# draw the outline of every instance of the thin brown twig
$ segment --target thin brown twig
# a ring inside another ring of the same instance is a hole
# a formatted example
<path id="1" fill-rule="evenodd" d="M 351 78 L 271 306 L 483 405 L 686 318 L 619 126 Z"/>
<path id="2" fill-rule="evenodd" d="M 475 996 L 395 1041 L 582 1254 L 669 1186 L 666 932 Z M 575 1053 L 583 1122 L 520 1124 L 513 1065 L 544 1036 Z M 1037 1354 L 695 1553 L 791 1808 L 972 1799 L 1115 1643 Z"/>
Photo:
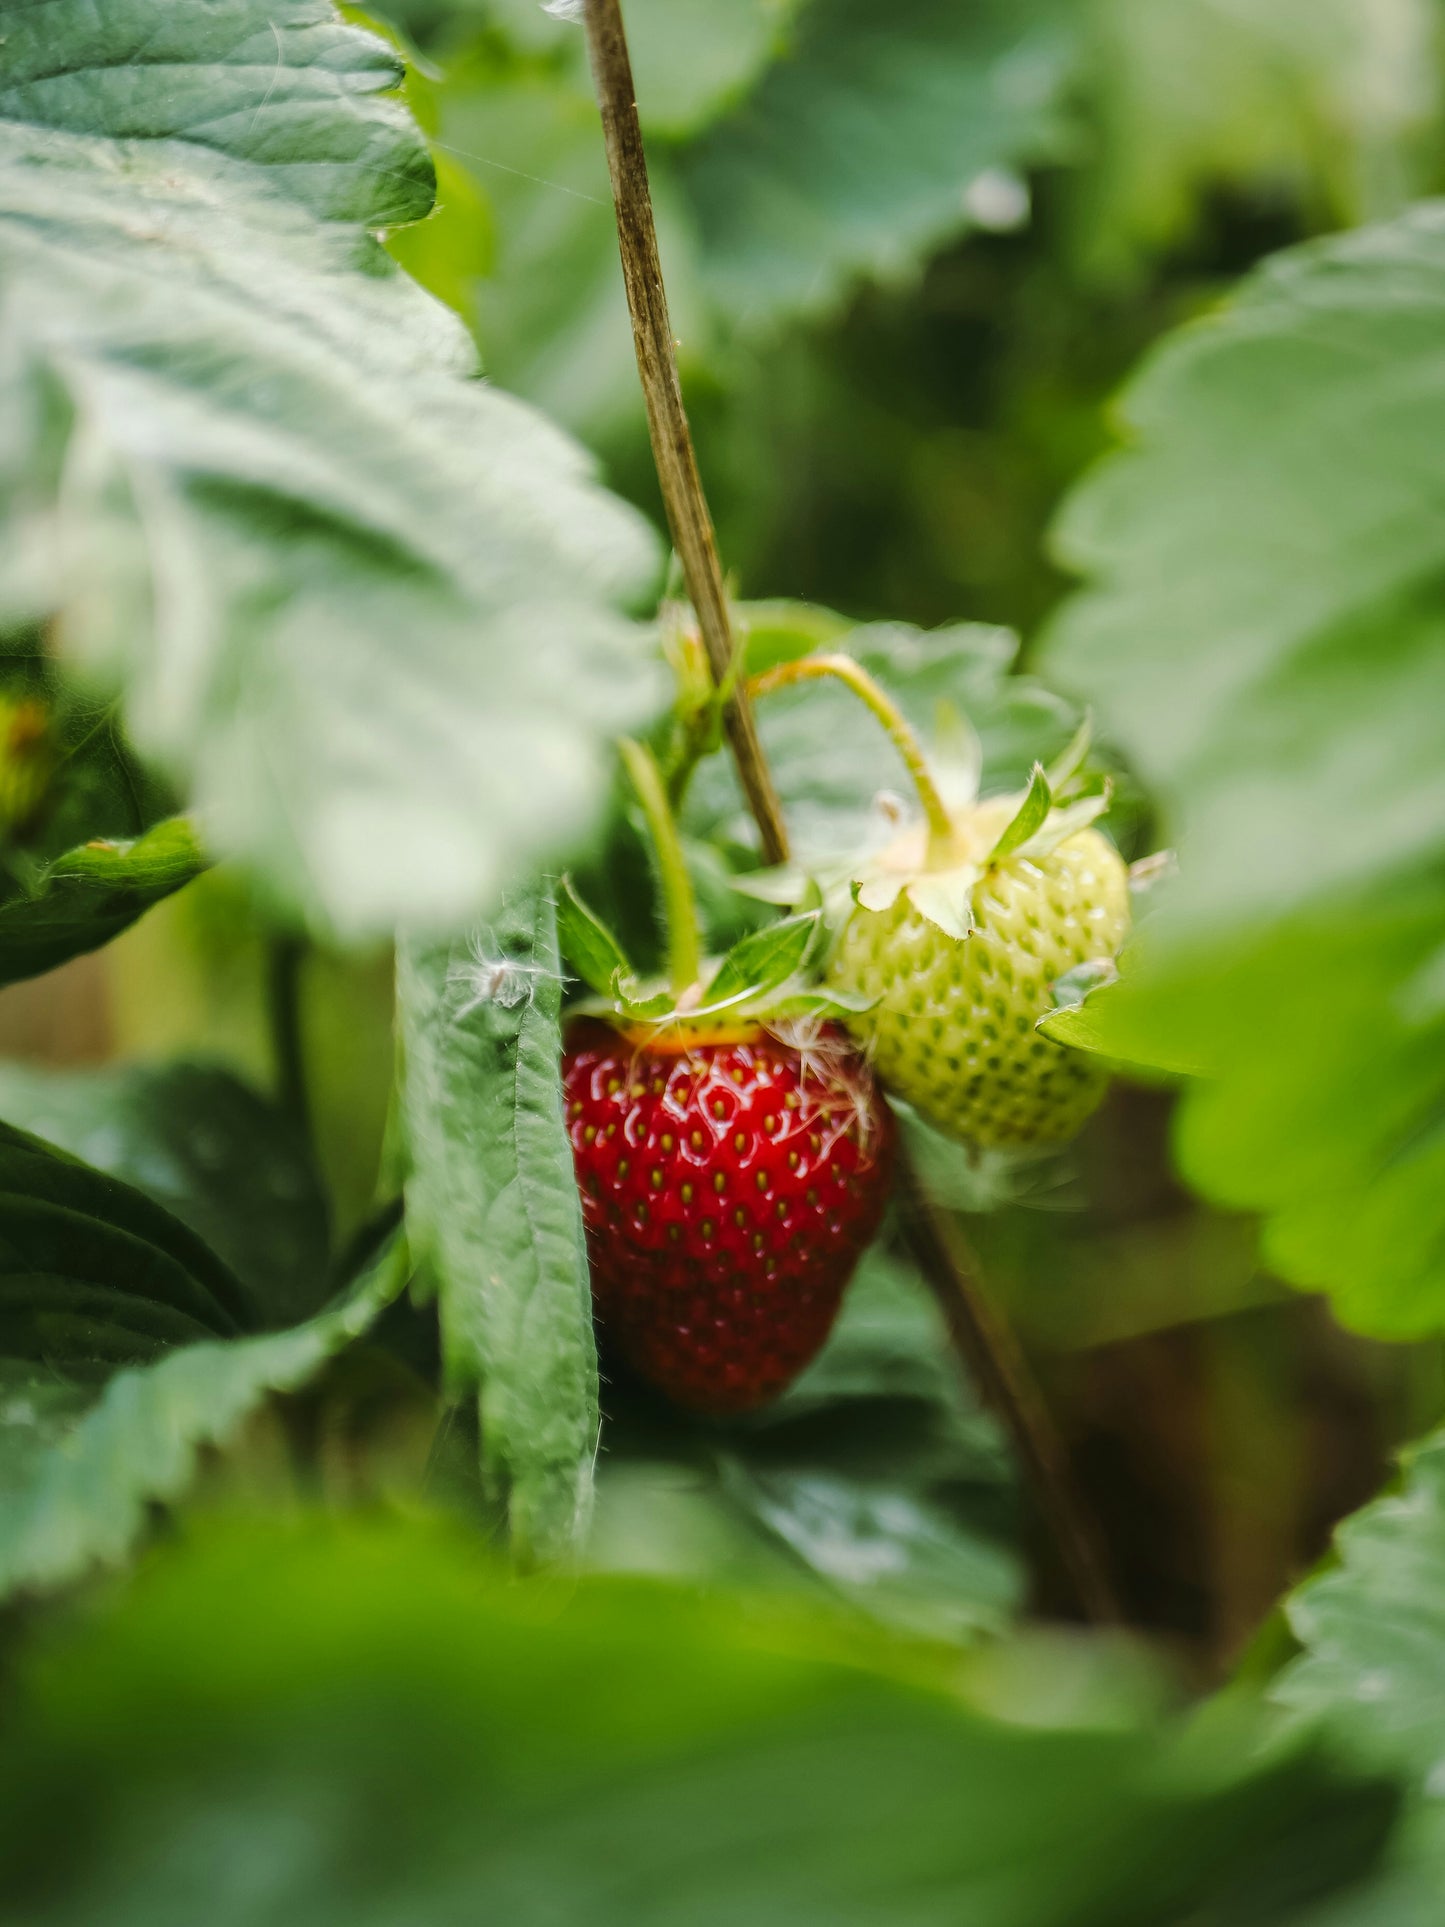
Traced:
<path id="1" fill-rule="evenodd" d="M 658 249 L 646 163 L 619 0 L 583 0 L 590 59 L 602 117 L 628 303 L 655 464 L 670 526 L 716 684 L 729 690 L 724 721 L 738 772 L 768 862 L 786 860 L 787 836 L 778 796 L 759 741 L 745 689 L 733 681 L 736 657 L 726 590 L 682 397 Z M 952 1217 L 935 1207 L 903 1160 L 904 1223 L 918 1263 L 945 1316 L 951 1342 L 964 1367 L 1008 1427 L 1035 1491 L 1037 1503 L 1088 1618 L 1104 1623 L 1119 1619 L 1092 1523 L 1069 1474 L 1067 1453 L 1011 1331 L 978 1290 L 975 1271 Z"/>
<path id="2" fill-rule="evenodd" d="M 1067 1449 L 1013 1331 L 979 1285 L 979 1267 L 955 1215 L 932 1201 L 906 1150 L 900 1145 L 895 1181 L 904 1236 L 943 1313 L 953 1347 L 984 1400 L 1007 1425 L 1063 1567 L 1086 1616 L 1097 1624 L 1119 1624 L 1123 1619 L 1095 1522 L 1073 1479 Z"/>
<path id="3" fill-rule="evenodd" d="M 626 290 L 655 463 L 671 532 L 716 684 L 727 688 L 734 673 L 736 652 L 725 585 L 683 401 L 656 236 L 648 177 L 627 45 L 618 0 L 585 0 L 584 14 L 593 76 L 601 111 Z M 776 865 L 787 858 L 787 835 L 777 794 L 761 749 L 746 692 L 734 686 L 725 704 L 724 722 L 747 801 L 757 824 L 766 862 Z"/>

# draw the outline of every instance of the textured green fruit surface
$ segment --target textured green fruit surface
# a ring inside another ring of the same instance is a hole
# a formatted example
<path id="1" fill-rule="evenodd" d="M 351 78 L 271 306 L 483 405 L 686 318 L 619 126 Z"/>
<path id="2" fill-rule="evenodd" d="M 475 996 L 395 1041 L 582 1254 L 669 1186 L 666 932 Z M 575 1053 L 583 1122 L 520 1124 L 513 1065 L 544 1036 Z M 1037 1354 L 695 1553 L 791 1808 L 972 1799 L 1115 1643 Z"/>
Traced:
<path id="1" fill-rule="evenodd" d="M 945 1133 L 982 1147 L 1024 1147 L 1062 1142 L 1074 1134 L 1097 1105 L 1108 1081 L 1091 1059 L 1052 1043 L 1035 1030 L 1038 1020 L 1054 1008 L 1053 984 L 1082 963 L 1116 956 L 1130 922 L 1127 870 L 1115 850 L 1100 833 L 1086 828 L 1045 857 L 1008 859 L 988 869 L 973 890 L 974 929 L 962 941 L 945 934 L 902 894 L 888 911 L 853 910 L 827 974 L 836 987 L 877 1000 L 873 1008 L 849 1022 L 884 1083 Z"/>

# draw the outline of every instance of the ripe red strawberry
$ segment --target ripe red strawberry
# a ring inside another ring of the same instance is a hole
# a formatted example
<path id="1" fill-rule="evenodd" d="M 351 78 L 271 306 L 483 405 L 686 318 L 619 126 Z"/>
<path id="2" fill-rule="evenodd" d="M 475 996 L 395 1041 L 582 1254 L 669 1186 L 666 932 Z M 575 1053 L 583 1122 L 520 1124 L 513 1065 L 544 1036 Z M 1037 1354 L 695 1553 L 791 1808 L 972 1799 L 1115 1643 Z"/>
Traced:
<path id="1" fill-rule="evenodd" d="M 563 1064 L 567 1112 L 587 1230 L 594 1298 L 606 1343 L 675 1402 L 700 1413 L 723 1415 L 753 1410 L 780 1392 L 817 1353 L 829 1333 L 850 1275 L 880 1221 L 891 1164 L 894 1126 L 872 1077 L 840 1032 L 828 1027 L 804 1050 L 752 1026 L 724 1037 L 676 1024 L 640 1039 L 597 1019 L 581 1019 L 570 1030 Z"/>

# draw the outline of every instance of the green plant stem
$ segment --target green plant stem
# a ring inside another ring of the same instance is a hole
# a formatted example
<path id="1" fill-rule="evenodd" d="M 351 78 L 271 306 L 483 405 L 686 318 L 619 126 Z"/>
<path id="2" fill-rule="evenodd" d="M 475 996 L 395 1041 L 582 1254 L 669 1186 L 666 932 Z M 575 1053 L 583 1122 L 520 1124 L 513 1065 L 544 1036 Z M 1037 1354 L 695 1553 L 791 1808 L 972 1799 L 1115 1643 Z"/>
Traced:
<path id="1" fill-rule="evenodd" d="M 268 946 L 266 996 L 278 1104 L 309 1140 L 312 1120 L 306 1072 L 301 1007 L 302 980 L 309 949 L 304 939 L 291 936 L 273 938 Z"/>
<path id="2" fill-rule="evenodd" d="M 701 980 L 702 950 L 695 898 L 676 824 L 655 759 L 645 747 L 627 738 L 620 743 L 621 756 L 647 819 L 662 888 L 667 938 L 668 977 L 673 994 L 680 998 Z"/>
<path id="3" fill-rule="evenodd" d="M 858 661 L 840 652 L 802 657 L 775 667 L 749 680 L 748 692 L 755 699 L 807 680 L 836 678 L 859 698 L 886 730 L 906 766 L 917 793 L 929 826 L 929 857 L 934 860 L 948 860 L 955 837 L 952 821 L 930 770 L 919 739 L 900 709 Z"/>
<path id="4" fill-rule="evenodd" d="M 584 0 L 584 17 L 591 65 L 601 114 L 617 222 L 620 253 L 653 454 L 669 525 L 715 682 L 727 691 L 723 722 L 768 864 L 786 861 L 787 839 L 780 803 L 760 745 L 745 691 L 728 685 L 736 664 L 736 646 L 712 521 L 701 482 L 683 400 L 659 254 L 646 163 L 627 44 L 618 0 Z"/>

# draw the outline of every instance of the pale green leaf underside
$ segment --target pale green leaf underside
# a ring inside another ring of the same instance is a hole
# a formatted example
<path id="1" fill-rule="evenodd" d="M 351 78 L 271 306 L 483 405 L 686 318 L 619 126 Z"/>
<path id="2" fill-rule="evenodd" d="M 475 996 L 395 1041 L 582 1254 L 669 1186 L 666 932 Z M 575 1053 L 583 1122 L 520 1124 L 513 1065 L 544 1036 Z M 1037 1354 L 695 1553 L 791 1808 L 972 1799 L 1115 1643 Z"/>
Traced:
<path id="1" fill-rule="evenodd" d="M 404 945 L 397 964 L 403 1065 L 402 1104 L 409 1168 L 405 1190 L 408 1232 L 420 1273 L 439 1295 L 446 1372 L 455 1391 L 479 1395 L 484 1484 L 506 1505 L 514 1547 L 522 1559 L 555 1557 L 571 1549 L 588 1518 L 598 1421 L 596 1357 L 581 1212 L 559 1083 L 561 974 L 551 902 L 541 894 L 508 901 L 491 927 L 475 932 L 469 945 Z"/>
<path id="2" fill-rule="evenodd" d="M 1445 923 L 1445 768 L 1439 730 L 1445 707 L 1445 629 L 1436 604 L 1445 558 L 1445 401 L 1440 345 L 1445 324 L 1445 206 L 1426 205 L 1398 222 L 1284 254 L 1251 279 L 1231 308 L 1175 338 L 1148 365 L 1123 403 L 1132 443 L 1085 483 L 1063 518 L 1061 548 L 1091 580 L 1057 623 L 1048 660 L 1059 679 L 1093 696 L 1103 724 L 1163 796 L 1180 849 L 1181 871 L 1152 915 L 1138 975 L 1098 1004 L 1112 1055 L 1198 1067 L 1212 1080 L 1186 1103 L 1181 1144 L 1189 1175 L 1218 1201 L 1264 1212 L 1269 1262 L 1298 1284 L 1328 1288 L 1348 1323 L 1385 1337 L 1445 1329 L 1445 1011 L 1440 956 Z"/>
<path id="3" fill-rule="evenodd" d="M 647 712 L 653 693 L 646 637 L 614 611 L 649 575 L 654 550 L 638 519 L 598 489 L 580 452 L 523 406 L 471 380 L 471 350 L 459 323 L 395 270 L 365 226 L 424 212 L 428 168 L 418 135 L 383 92 L 398 77 L 392 54 L 312 0 L 226 0 L 220 9 L 144 0 L 102 9 L 66 1 L 6 12 L 26 27 L 0 123 L 0 401 L 9 430 L 0 460 L 0 623 L 52 616 L 65 655 L 125 689 L 131 734 L 186 784 L 216 851 L 249 861 L 275 895 L 316 922 L 355 936 L 404 920 L 461 920 L 514 866 L 574 834 L 603 785 L 607 735 Z M 195 115 L 203 97 L 223 108 L 214 124 Z"/>
<path id="4" fill-rule="evenodd" d="M 1303 1585 L 1287 1603 L 1290 1624 L 1305 1650 L 1276 1683 L 1275 1698 L 1298 1714 L 1331 1727 L 1343 1743 L 1405 1775 L 1412 1792 L 1412 1810 L 1394 1845 L 1392 1874 L 1381 1892 L 1369 1891 L 1328 1916 L 1329 1927 L 1424 1927 L 1436 1916 L 1445 1871 L 1445 1816 L 1440 1803 L 1440 1762 L 1445 1756 L 1445 1435 L 1437 1433 L 1407 1455 L 1403 1485 L 1351 1517 L 1338 1531 L 1339 1566 Z"/>
<path id="5" fill-rule="evenodd" d="M 57 1586 L 125 1555 L 144 1529 L 151 1505 L 178 1500 L 189 1486 L 203 1448 L 224 1444 L 246 1417 L 272 1393 L 296 1390 L 365 1331 L 405 1285 L 405 1247 L 394 1243 L 336 1304 L 302 1326 L 257 1336 L 179 1346 L 155 1363 L 119 1370 L 100 1391 L 69 1383 L 53 1369 L 12 1361 L 0 1362 L 0 1594 Z"/>

